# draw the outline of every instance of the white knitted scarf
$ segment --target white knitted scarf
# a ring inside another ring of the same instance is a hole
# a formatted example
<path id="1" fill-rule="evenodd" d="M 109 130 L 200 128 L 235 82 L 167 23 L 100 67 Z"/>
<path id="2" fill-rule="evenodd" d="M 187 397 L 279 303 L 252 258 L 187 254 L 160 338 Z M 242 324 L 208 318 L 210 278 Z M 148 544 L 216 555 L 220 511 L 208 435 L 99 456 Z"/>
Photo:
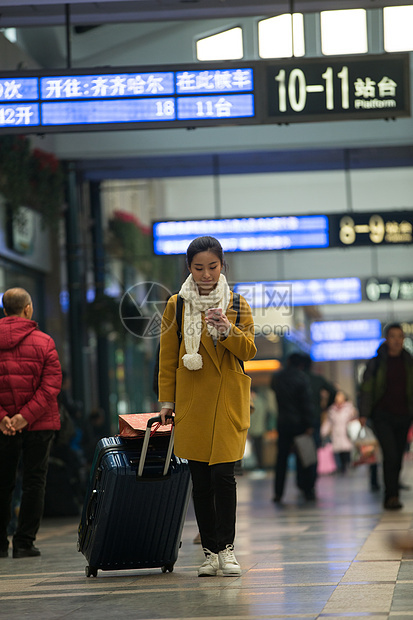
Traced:
<path id="1" fill-rule="evenodd" d="M 203 361 L 202 356 L 198 353 L 203 325 L 201 313 L 210 308 L 222 308 L 223 313 L 225 314 L 230 301 L 230 289 L 224 275 L 220 274 L 218 282 L 215 288 L 207 295 L 201 295 L 191 273 L 180 288 L 179 295 L 185 300 L 184 313 L 183 334 L 186 352 L 182 359 L 185 367 L 190 370 L 197 370 L 202 368 Z M 215 327 L 211 325 L 207 325 L 208 332 L 213 337 L 219 338 L 219 333 Z"/>

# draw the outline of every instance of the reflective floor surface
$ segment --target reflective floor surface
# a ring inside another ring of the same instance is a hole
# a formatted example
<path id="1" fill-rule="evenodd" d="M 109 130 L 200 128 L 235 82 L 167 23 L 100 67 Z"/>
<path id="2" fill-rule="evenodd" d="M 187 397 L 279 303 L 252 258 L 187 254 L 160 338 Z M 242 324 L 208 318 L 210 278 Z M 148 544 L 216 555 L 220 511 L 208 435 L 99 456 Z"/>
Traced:
<path id="1" fill-rule="evenodd" d="M 413 553 L 393 548 L 389 541 L 393 533 L 399 535 L 411 530 L 413 517 L 413 489 L 400 492 L 405 509 L 395 512 L 383 511 L 380 493 L 369 492 L 367 466 L 362 466 L 343 476 L 323 476 L 318 479 L 317 502 L 305 503 L 294 485 L 294 474 L 290 471 L 284 503 L 280 506 L 272 502 L 273 479 L 271 474 L 259 479 L 249 472 L 237 477 L 239 501 L 236 552 L 243 571 L 241 577 L 222 577 L 198 578 L 196 570 L 203 560 L 201 546 L 192 543 L 197 531 L 191 504 L 184 527 L 181 551 L 173 572 L 164 574 L 159 569 L 111 572 L 99 571 L 96 578 L 85 576 L 86 559 L 77 550 L 77 519 L 44 519 L 36 542 L 43 554 L 38 558 L 22 559 L 0 558 L 0 619 L 11 619 L 126 620 L 245 620 L 343 618 L 377 620 L 392 619 L 413 620 Z M 402 482 L 413 485 L 413 461 L 405 461 Z"/>

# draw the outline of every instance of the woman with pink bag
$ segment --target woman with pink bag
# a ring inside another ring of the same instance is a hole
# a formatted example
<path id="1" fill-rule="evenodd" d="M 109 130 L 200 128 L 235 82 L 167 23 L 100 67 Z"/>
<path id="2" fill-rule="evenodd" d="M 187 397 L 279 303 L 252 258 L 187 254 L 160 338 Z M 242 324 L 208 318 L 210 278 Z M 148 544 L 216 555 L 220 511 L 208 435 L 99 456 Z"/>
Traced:
<path id="1" fill-rule="evenodd" d="M 333 405 L 327 410 L 327 419 L 322 423 L 321 432 L 322 437 L 330 436 L 332 449 L 336 460 L 339 472 L 343 474 L 347 471 L 350 461 L 353 444 L 348 435 L 347 429 L 349 422 L 357 416 L 357 412 L 354 406 L 348 399 L 346 395 L 342 390 L 338 390 Z"/>

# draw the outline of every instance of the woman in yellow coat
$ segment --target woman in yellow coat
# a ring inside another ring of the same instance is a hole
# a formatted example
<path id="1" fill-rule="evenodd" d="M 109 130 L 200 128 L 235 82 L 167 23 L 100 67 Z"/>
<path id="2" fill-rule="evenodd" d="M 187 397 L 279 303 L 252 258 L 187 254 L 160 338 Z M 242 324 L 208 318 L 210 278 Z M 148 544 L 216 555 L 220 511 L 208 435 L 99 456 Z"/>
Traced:
<path id="1" fill-rule="evenodd" d="M 176 294 L 169 299 L 163 316 L 160 348 L 159 399 L 162 405 L 161 416 L 164 424 L 166 416 L 175 411 L 175 455 L 188 460 L 192 478 L 194 507 L 206 561 L 198 570 L 198 576 L 214 576 L 220 568 L 225 576 L 239 575 L 242 571 L 234 553 L 236 510 L 236 483 L 234 473 L 235 462 L 243 457 L 250 415 L 250 378 L 244 373 L 240 362 L 253 358 L 256 353 L 253 321 L 250 307 L 244 298 L 240 297 L 239 323 L 236 327 L 237 312 L 233 308 L 233 295 L 222 272 L 224 265 L 223 251 L 219 241 L 212 237 L 197 237 L 187 248 L 187 265 L 190 272 L 179 293 L 183 300 L 182 341 L 178 339 L 176 317 Z"/>

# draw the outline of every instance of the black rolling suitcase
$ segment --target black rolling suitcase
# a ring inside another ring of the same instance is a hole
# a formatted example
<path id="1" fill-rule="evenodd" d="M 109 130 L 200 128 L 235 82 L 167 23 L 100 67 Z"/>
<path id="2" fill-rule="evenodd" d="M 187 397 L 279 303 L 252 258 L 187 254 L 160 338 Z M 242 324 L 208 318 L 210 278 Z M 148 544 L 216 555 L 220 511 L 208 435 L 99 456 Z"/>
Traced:
<path id="1" fill-rule="evenodd" d="M 190 474 L 187 462 L 173 455 L 173 426 L 170 437 L 151 435 L 151 425 L 160 420 L 159 416 L 149 419 L 144 439 L 125 439 L 121 437 L 102 438 L 97 446 L 78 533 L 78 550 L 83 553 L 88 562 L 85 571 L 87 577 L 97 576 L 98 570 L 116 570 L 160 567 L 163 572 L 172 571 L 178 555 L 182 530 L 190 495 Z"/>

